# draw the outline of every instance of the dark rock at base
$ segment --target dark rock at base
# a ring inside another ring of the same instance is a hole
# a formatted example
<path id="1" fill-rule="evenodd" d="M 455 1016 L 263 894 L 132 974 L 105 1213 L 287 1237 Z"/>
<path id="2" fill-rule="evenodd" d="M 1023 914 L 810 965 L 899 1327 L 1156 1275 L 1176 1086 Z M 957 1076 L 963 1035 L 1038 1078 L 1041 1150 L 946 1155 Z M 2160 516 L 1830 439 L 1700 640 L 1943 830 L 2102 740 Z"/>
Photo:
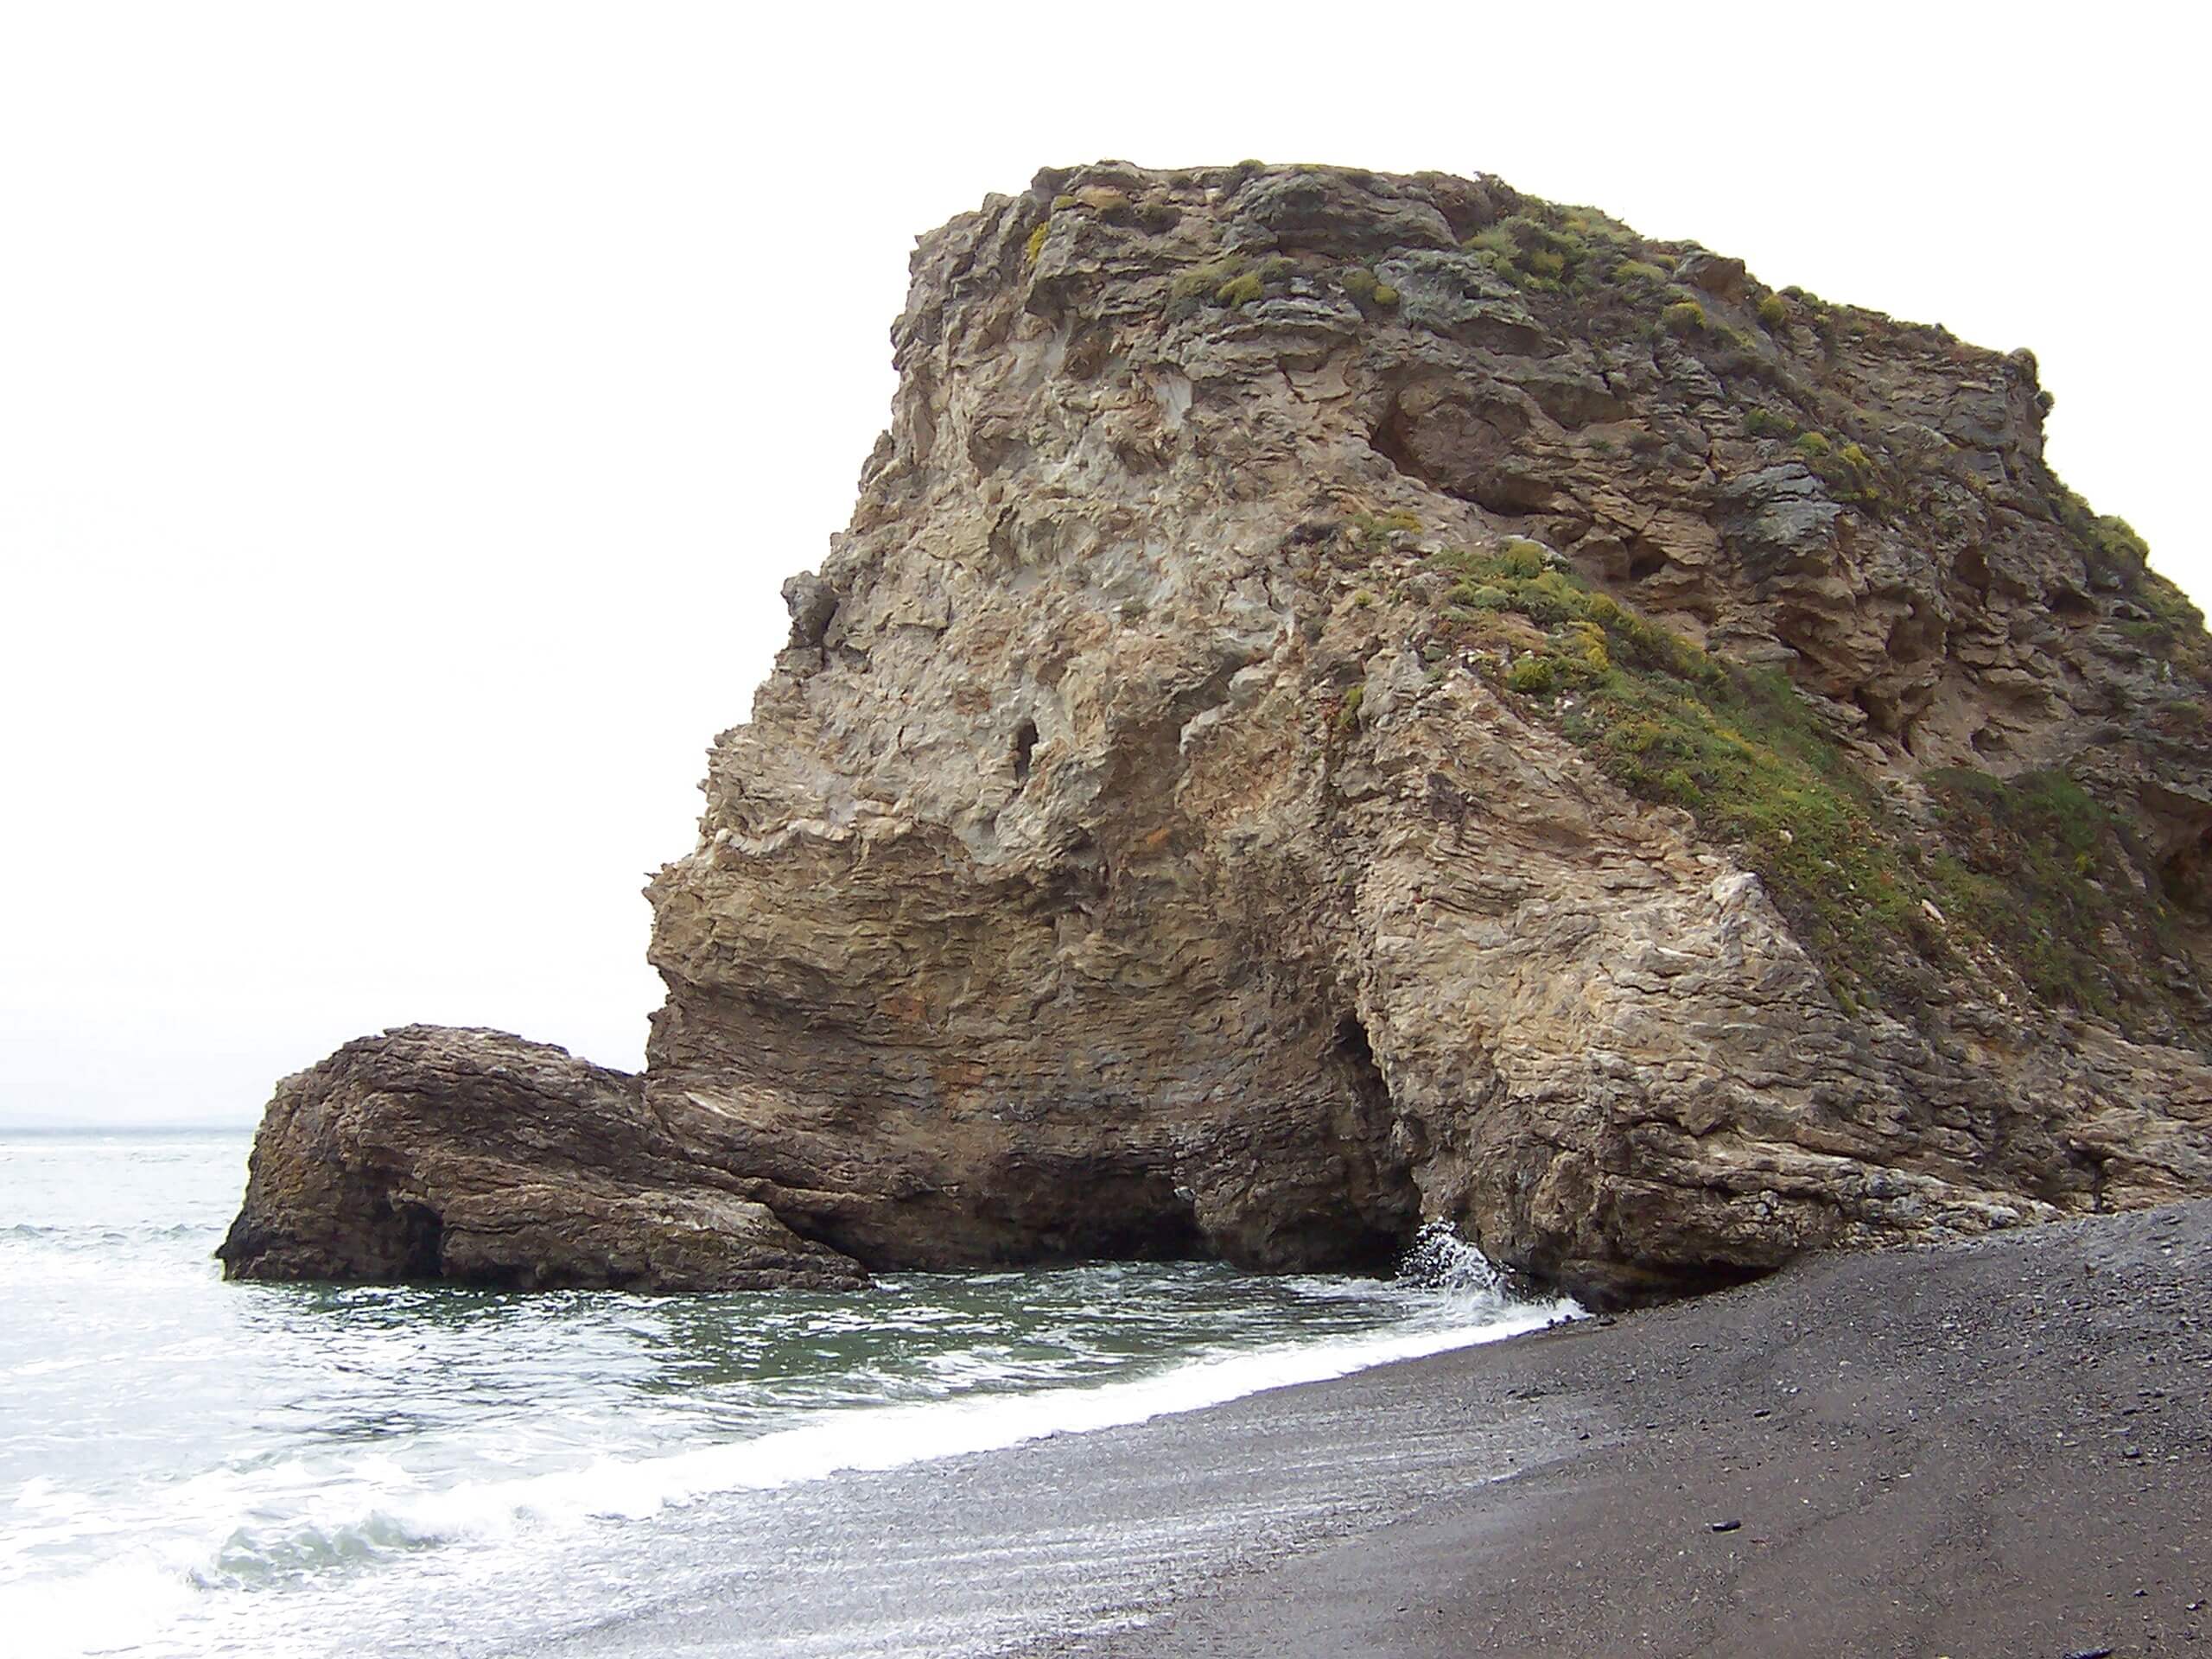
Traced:
<path id="1" fill-rule="evenodd" d="M 556 1047 L 491 1031 L 412 1026 L 358 1039 L 277 1086 L 256 1139 L 245 1202 L 217 1253 L 231 1279 L 365 1281 L 442 1281 L 512 1288 L 602 1287 L 661 1291 L 859 1287 L 868 1278 L 849 1257 L 796 1235 L 730 1176 L 694 1161 L 645 1106 L 638 1077 L 589 1065 Z"/>

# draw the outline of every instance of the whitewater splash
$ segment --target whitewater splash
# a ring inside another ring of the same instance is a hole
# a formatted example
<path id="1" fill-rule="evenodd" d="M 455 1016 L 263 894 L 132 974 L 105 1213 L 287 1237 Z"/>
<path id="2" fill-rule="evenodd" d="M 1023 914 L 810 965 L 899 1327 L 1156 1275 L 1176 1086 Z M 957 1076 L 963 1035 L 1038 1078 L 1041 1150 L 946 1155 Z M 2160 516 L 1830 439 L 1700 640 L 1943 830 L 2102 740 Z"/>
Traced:
<path id="1" fill-rule="evenodd" d="M 1477 1248 L 1464 1238 L 1451 1222 L 1438 1219 L 1423 1224 L 1397 1265 L 1397 1282 L 1407 1287 L 1430 1289 L 1505 1302 L 1508 1297 L 1507 1275 Z"/>

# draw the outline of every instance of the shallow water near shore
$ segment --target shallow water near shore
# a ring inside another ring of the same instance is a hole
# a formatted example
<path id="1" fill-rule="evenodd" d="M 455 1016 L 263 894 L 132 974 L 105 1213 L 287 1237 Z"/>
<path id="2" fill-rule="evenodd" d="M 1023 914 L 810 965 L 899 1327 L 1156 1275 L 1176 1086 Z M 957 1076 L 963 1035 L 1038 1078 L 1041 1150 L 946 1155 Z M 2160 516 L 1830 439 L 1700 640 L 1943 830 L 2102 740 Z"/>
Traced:
<path id="1" fill-rule="evenodd" d="M 668 1592 L 655 1544 L 673 1514 L 717 1499 L 1101 1428 L 1536 1328 L 1573 1312 L 1568 1303 L 1515 1301 L 1467 1255 L 1441 1287 L 1324 1276 L 1254 1277 L 1211 1264 L 1106 1265 L 1049 1272 L 888 1275 L 867 1294 L 645 1297 L 604 1292 L 518 1295 L 451 1289 L 224 1285 L 210 1256 L 243 1189 L 245 1134 L 0 1136 L 0 1625 L 15 1651 L 45 1654 L 322 1654 L 389 1645 L 410 1652 L 499 1654 L 607 1619 L 642 1596 Z"/>

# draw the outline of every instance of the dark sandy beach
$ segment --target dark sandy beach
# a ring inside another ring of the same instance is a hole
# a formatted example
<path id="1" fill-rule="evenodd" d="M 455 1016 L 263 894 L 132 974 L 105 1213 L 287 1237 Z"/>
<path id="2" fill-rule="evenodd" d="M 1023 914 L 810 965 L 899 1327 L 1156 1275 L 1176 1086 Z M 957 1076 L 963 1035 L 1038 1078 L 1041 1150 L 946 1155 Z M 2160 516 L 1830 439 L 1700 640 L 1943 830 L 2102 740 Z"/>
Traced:
<path id="1" fill-rule="evenodd" d="M 536 1651 L 671 1655 L 997 1654 L 1137 1659 L 1179 1656 L 1750 1655 L 2050 1656 L 2193 1652 L 2212 1622 L 2212 1202 L 1999 1235 L 1936 1250 L 1813 1260 L 1770 1281 L 1696 1301 L 1410 1363 L 1125 1428 L 696 1508 L 674 1521 L 686 1562 L 659 1608 Z"/>

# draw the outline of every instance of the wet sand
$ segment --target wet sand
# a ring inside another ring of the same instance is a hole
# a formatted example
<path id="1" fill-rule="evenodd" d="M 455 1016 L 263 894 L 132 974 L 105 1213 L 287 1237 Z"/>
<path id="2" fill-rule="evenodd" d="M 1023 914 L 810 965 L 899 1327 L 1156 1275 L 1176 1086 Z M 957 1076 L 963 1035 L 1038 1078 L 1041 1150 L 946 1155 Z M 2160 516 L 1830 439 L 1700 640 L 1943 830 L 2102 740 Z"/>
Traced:
<path id="1" fill-rule="evenodd" d="M 701 1507 L 672 1525 L 670 1589 L 659 1607 L 533 1652 L 677 1655 L 1049 1655 L 1103 1659 L 1371 1655 L 1405 1659 L 1479 1655 L 1955 1656 L 2212 1654 L 2212 1202 L 2000 1235 L 1937 1250 L 1820 1259 L 1743 1290 L 1269 1394 L 1140 1426 Z"/>

